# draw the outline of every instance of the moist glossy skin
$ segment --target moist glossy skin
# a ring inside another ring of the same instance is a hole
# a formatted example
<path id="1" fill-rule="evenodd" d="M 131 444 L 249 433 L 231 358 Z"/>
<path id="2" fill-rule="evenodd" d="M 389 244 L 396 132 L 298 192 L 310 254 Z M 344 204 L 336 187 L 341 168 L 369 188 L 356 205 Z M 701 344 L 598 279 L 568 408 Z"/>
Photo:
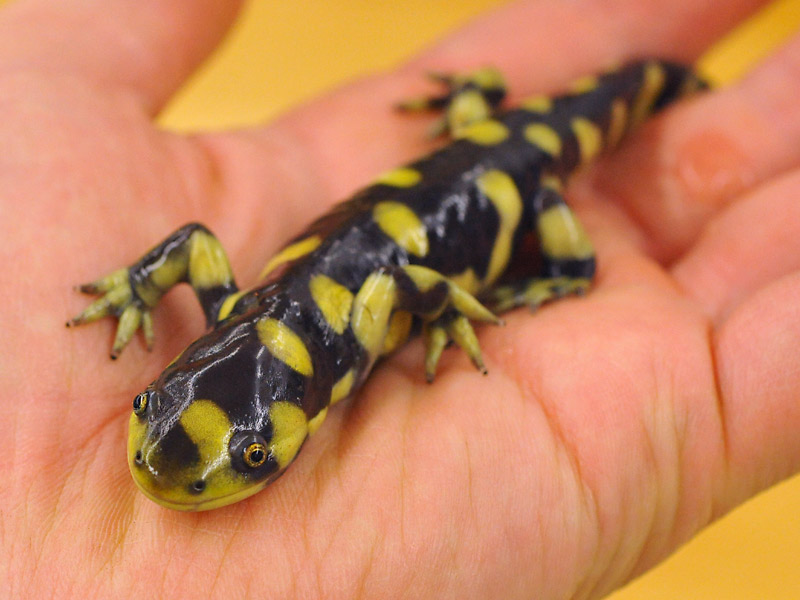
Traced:
<path id="1" fill-rule="evenodd" d="M 563 97 L 531 97 L 518 108 L 498 114 L 493 108 L 504 96 L 500 78 L 487 70 L 449 81 L 448 95 L 412 105 L 448 109 L 448 125 L 456 141 L 427 157 L 390 172 L 312 224 L 266 264 L 263 284 L 247 292 L 239 292 L 220 244 L 203 225 L 193 224 L 181 228 L 132 266 L 82 288 L 106 295 L 73 321 L 75 325 L 113 313 L 121 318 L 112 356 L 118 354 L 139 326 L 152 339 L 149 311 L 169 287 L 185 280 L 194 287 L 212 330 L 191 345 L 136 399 L 130 425 L 127 460 L 136 483 L 149 498 L 173 510 L 204 510 L 230 504 L 257 492 L 285 471 L 307 439 L 324 421 L 329 406 L 355 393 L 378 359 L 406 341 L 412 332 L 421 328 L 426 346 L 426 375 L 432 380 L 441 351 L 451 339 L 464 349 L 478 368 L 485 371 L 471 321 L 498 322 L 492 313 L 525 304 L 533 306 L 588 289 L 595 267 L 593 248 L 560 194 L 569 175 L 600 152 L 615 147 L 629 129 L 676 98 L 703 86 L 694 74 L 682 66 L 652 60 L 630 64 L 601 76 L 582 78 Z"/>

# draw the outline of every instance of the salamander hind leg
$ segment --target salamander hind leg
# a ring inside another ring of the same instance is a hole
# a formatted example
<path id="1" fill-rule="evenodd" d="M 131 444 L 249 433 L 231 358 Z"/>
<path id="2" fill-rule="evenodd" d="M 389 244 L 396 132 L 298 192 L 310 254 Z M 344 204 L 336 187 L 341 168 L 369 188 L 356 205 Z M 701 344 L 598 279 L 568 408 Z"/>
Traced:
<path id="1" fill-rule="evenodd" d="M 411 112 L 430 111 L 444 111 L 444 116 L 435 122 L 430 131 L 430 137 L 436 137 L 447 134 L 455 138 L 462 137 L 468 133 L 468 128 L 480 122 L 490 119 L 506 95 L 506 87 L 502 74 L 494 68 L 486 67 L 467 74 L 448 74 L 430 73 L 429 77 L 444 86 L 446 90 L 442 95 L 412 99 L 398 104 L 398 109 Z"/>
<path id="2" fill-rule="evenodd" d="M 595 269 L 595 259 L 593 247 L 578 219 L 564 201 L 556 184 L 550 183 L 542 186 L 534 199 L 535 227 L 541 248 L 542 266 L 538 276 L 519 280 L 508 285 L 496 287 L 487 294 L 486 303 L 496 312 L 502 312 L 524 304 L 534 310 L 545 303 L 570 295 L 583 295 L 589 290 Z"/>
<path id="3" fill-rule="evenodd" d="M 232 303 L 225 301 L 235 297 L 238 291 L 225 253 L 216 237 L 202 225 L 193 223 L 179 229 L 129 267 L 119 269 L 108 275 L 95 281 L 78 287 L 81 292 L 100 296 L 81 313 L 66 323 L 68 327 L 96 321 L 107 316 L 116 316 L 119 321 L 110 358 L 117 358 L 139 328 L 142 329 L 148 349 L 152 348 L 154 337 L 151 310 L 172 286 L 187 281 L 193 288 L 200 302 L 210 326 L 225 315 L 220 314 Z"/>
<path id="4" fill-rule="evenodd" d="M 520 306 L 526 306 L 534 310 L 546 303 L 571 295 L 583 295 L 588 292 L 591 285 L 591 280 L 586 278 L 558 277 L 549 278 L 534 278 L 526 279 L 493 289 L 488 295 L 486 303 L 494 312 L 501 313 Z"/>
<path id="5" fill-rule="evenodd" d="M 388 267 L 380 269 L 367 278 L 356 295 L 353 303 L 351 324 L 354 335 L 373 360 L 382 354 L 393 314 L 400 311 L 409 313 L 423 320 L 425 331 L 426 353 L 425 369 L 428 380 L 433 380 L 438 360 L 444 348 L 451 339 L 466 351 L 478 369 L 485 372 L 479 346 L 470 321 L 483 321 L 497 324 L 501 321 L 472 296 L 451 280 L 434 270 L 420 266 L 409 265 L 401 267 Z"/>

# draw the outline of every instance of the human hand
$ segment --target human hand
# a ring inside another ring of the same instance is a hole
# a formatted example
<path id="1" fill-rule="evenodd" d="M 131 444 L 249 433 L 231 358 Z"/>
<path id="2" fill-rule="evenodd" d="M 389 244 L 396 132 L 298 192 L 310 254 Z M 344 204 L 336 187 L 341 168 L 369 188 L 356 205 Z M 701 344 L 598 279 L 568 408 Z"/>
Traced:
<path id="1" fill-rule="evenodd" d="M 248 501 L 209 513 L 185 514 L 162 509 L 136 491 L 125 465 L 125 427 L 133 395 L 202 328 L 202 317 L 187 294 L 173 294 L 156 314 L 156 351 L 148 356 L 135 342 L 114 365 L 107 358 L 114 322 L 66 332 L 63 321 L 84 306 L 69 286 L 129 262 L 175 227 L 194 218 L 208 223 L 228 249 L 240 282 L 247 284 L 275 249 L 314 216 L 379 172 L 424 151 L 424 122 L 391 113 L 392 103 L 422 90 L 425 69 L 456 70 L 492 63 L 504 68 L 514 93 L 556 90 L 575 76 L 596 71 L 617 59 L 644 54 L 689 59 L 758 2 L 731 0 L 725 11 L 686 0 L 646 5 L 636 0 L 565 2 L 520 3 L 484 19 L 397 73 L 361 82 L 262 128 L 241 132 L 185 137 L 155 130 L 150 120 L 231 19 L 235 2 L 105 2 L 102 13 L 76 2 L 21 1 L 0 13 L 0 65 L 2 222 L 7 224 L 3 252 L 0 433 L 8 451 L 0 467 L 1 578 L 12 597 L 232 596 L 317 597 L 599 597 L 654 564 L 715 517 L 751 495 L 797 470 L 800 459 L 800 376 L 794 356 L 800 332 L 798 297 L 800 118 L 788 69 L 800 52 L 797 40 L 741 84 L 675 108 L 637 133 L 618 152 L 578 177 L 567 192 L 599 250 L 598 285 L 587 298 L 562 301 L 532 316 L 522 310 L 506 315 L 507 327 L 479 330 L 490 377 L 479 377 L 460 352 L 446 353 L 433 386 L 424 383 L 421 345 L 416 341 L 379 368 L 354 402 L 337 407 L 285 476 Z"/>

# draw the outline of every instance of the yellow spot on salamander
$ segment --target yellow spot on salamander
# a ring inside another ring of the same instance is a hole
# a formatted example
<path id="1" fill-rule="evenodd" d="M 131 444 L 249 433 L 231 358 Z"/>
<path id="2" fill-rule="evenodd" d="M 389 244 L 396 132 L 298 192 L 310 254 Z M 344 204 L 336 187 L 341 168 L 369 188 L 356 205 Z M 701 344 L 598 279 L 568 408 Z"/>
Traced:
<path id="1" fill-rule="evenodd" d="M 488 146 L 496 145 L 502 142 L 508 138 L 510 133 L 507 127 L 498 121 L 490 119 L 486 119 L 472 124 L 462 129 L 458 135 L 458 139 L 465 139 L 479 145 Z"/>
<path id="2" fill-rule="evenodd" d="M 572 119 L 571 124 L 572 131 L 576 137 L 578 144 L 582 163 L 585 163 L 593 159 L 602 149 L 602 133 L 599 127 L 591 121 L 583 117 L 577 117 Z"/>
<path id="3" fill-rule="evenodd" d="M 406 188 L 414 186 L 421 181 L 422 177 L 421 173 L 415 169 L 408 167 L 401 167 L 381 174 L 376 180 L 375 183 L 401 188 Z"/>
<path id="4" fill-rule="evenodd" d="M 592 75 L 582 77 L 572 82 L 569 89 L 574 94 L 580 94 L 590 92 L 598 87 L 599 82 L 596 76 L 590 76 Z"/>
<path id="5" fill-rule="evenodd" d="M 262 271 L 259 276 L 260 279 L 265 277 L 277 267 L 285 263 L 299 258 L 314 251 L 320 245 L 322 240 L 319 236 L 314 235 L 294 243 L 283 249 L 268 262 Z"/>
<path id="6" fill-rule="evenodd" d="M 391 275 L 379 272 L 369 275 L 354 298 L 353 311 L 351 317 L 351 328 L 357 340 L 368 353 L 373 360 L 377 358 L 383 347 L 383 341 L 387 332 L 389 319 L 396 301 L 396 281 Z"/>
<path id="7" fill-rule="evenodd" d="M 220 308 L 218 315 L 217 320 L 221 321 L 230 315 L 236 303 L 245 293 L 245 291 L 240 291 L 229 295 L 223 302 Z"/>
<path id="8" fill-rule="evenodd" d="M 190 237 L 189 264 L 189 280 L 193 287 L 205 289 L 229 284 L 232 278 L 232 272 L 223 248 L 216 238 L 203 231 L 195 231 Z"/>
<path id="9" fill-rule="evenodd" d="M 511 256 L 513 236 L 521 218 L 523 206 L 519 192 L 512 178 L 506 173 L 496 170 L 490 170 L 480 176 L 476 181 L 479 188 L 493 204 L 499 216 L 500 222 L 494 245 L 492 250 L 484 284 L 489 285 L 493 284 L 507 266 Z"/>
<path id="10" fill-rule="evenodd" d="M 334 405 L 349 395 L 352 389 L 355 379 L 355 373 L 354 369 L 350 369 L 334 384 L 331 392 L 330 405 Z"/>
<path id="11" fill-rule="evenodd" d="M 553 102 L 550 97 L 542 95 L 537 95 L 524 100 L 523 101 L 520 106 L 525 110 L 539 114 L 544 114 L 550 112 L 553 106 Z"/>
<path id="12" fill-rule="evenodd" d="M 666 81 L 666 74 L 662 66 L 656 62 L 651 61 L 646 64 L 644 69 L 642 86 L 637 95 L 633 103 L 631 110 L 631 126 L 635 127 L 645 120 L 662 90 Z"/>
<path id="13" fill-rule="evenodd" d="M 624 100 L 620 99 L 615 99 L 611 105 L 607 135 L 607 142 L 609 147 L 613 148 L 619 143 L 626 131 L 628 115 L 628 107 Z"/>
<path id="14" fill-rule="evenodd" d="M 201 463 L 207 464 L 228 456 L 228 444 L 233 431 L 229 417 L 217 404 L 210 400 L 199 399 L 192 402 L 182 413 L 179 421 L 184 431 L 197 448 Z"/>
<path id="15" fill-rule="evenodd" d="M 256 328 L 260 342 L 270 351 L 273 356 L 297 372 L 309 378 L 313 373 L 312 361 L 308 350 L 300 337 L 285 324 L 275 319 L 265 316 L 256 323 Z"/>
<path id="16" fill-rule="evenodd" d="M 543 123 L 533 123 L 526 126 L 523 133 L 525 139 L 539 148 L 556 158 L 560 156 L 562 148 L 562 142 L 557 132 L 551 127 Z"/>
<path id="17" fill-rule="evenodd" d="M 285 401 L 278 401 L 271 404 L 269 410 L 269 417 L 272 424 L 273 434 L 269 446 L 272 455 L 281 469 L 286 468 L 296 456 L 309 432 L 309 425 L 304 411 L 296 404 Z"/>
<path id="18" fill-rule="evenodd" d="M 328 407 L 326 406 L 314 417 L 308 421 L 308 431 L 309 435 L 313 435 L 317 431 L 324 421 L 328 412 Z"/>
<path id="19" fill-rule="evenodd" d="M 545 210 L 538 216 L 537 227 L 543 250 L 549 257 L 557 259 L 583 259 L 592 256 L 594 252 L 593 247 L 585 231 L 570 209 L 564 204 L 557 204 Z"/>
<path id="20" fill-rule="evenodd" d="M 389 324 L 388 331 L 385 337 L 382 352 L 383 356 L 393 352 L 407 341 L 412 325 L 412 315 L 405 311 L 397 311 L 391 316 Z"/>
<path id="21" fill-rule="evenodd" d="M 332 279 L 322 274 L 317 274 L 310 279 L 309 286 L 311 296 L 328 324 L 336 333 L 341 335 L 348 325 L 354 296 L 348 289 Z"/>
<path id="22" fill-rule="evenodd" d="M 419 258 L 428 255 L 429 245 L 426 228 L 415 213 L 406 204 L 390 201 L 384 201 L 375 205 L 373 209 L 373 218 L 381 230 L 403 249 Z"/>

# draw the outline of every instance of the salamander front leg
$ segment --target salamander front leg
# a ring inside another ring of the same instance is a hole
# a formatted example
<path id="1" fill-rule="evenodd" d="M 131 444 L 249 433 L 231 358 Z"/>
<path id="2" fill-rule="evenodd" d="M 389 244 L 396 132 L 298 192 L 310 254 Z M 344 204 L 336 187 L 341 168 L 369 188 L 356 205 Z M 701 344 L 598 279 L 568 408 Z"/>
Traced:
<path id="1" fill-rule="evenodd" d="M 232 303 L 225 300 L 233 299 L 238 291 L 224 250 L 214 235 L 201 224 L 193 223 L 179 229 L 129 267 L 123 268 L 93 282 L 79 286 L 81 292 L 101 296 L 81 313 L 66 323 L 68 327 L 95 321 L 107 316 L 116 316 L 119 320 L 111 355 L 111 359 L 116 359 L 138 329 L 142 328 L 148 349 L 152 348 L 154 337 L 151 310 L 171 287 L 184 281 L 192 286 L 201 304 L 209 326 L 213 325 L 220 317 L 220 313 Z"/>
<path id="2" fill-rule="evenodd" d="M 466 316 L 455 311 L 447 311 L 437 319 L 424 325 L 424 339 L 426 351 L 425 364 L 426 377 L 429 382 L 433 381 L 438 363 L 443 351 L 451 341 L 464 350 L 477 369 L 484 375 L 488 372 L 483 361 L 481 352 L 477 337 L 471 324 Z M 500 323 L 497 319 L 494 323 Z"/>
<path id="3" fill-rule="evenodd" d="M 467 127 L 476 123 L 490 118 L 505 96 L 506 86 L 501 73 L 493 68 L 488 67 L 466 74 L 448 74 L 430 73 L 429 78 L 447 87 L 443 95 L 411 99 L 397 105 L 400 110 L 417 112 L 426 111 L 444 111 L 444 116 L 435 122 L 430 132 L 431 138 L 447 134 L 455 138 L 461 137 Z"/>
<path id="4" fill-rule="evenodd" d="M 354 298 L 351 320 L 351 326 L 356 338 L 374 360 L 383 353 L 393 314 L 406 312 L 422 319 L 426 328 L 426 376 L 430 382 L 433 378 L 441 352 L 450 340 L 463 347 L 479 370 L 485 372 L 479 346 L 470 320 L 499 324 L 500 320 L 472 296 L 451 280 L 432 269 L 419 266 L 409 265 L 402 267 L 391 267 L 378 270 L 367 278 Z"/>

